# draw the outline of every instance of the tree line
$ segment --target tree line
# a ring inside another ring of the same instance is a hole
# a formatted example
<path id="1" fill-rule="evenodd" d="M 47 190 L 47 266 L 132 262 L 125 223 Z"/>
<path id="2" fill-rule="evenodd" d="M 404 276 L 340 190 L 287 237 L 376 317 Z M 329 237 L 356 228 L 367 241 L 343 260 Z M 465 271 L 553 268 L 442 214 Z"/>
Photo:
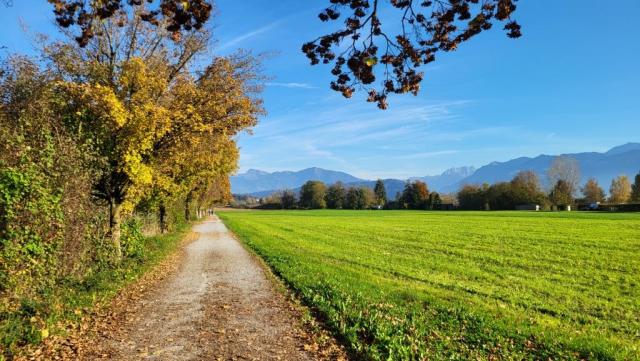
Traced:
<path id="1" fill-rule="evenodd" d="M 309 180 L 302 186 L 298 195 L 289 189 L 277 192 L 262 200 L 262 208 L 299 209 L 351 209 L 355 210 L 370 209 L 439 209 L 443 202 L 441 196 L 436 192 L 429 192 L 426 183 L 419 181 L 407 182 L 403 191 L 397 195 L 395 200 L 389 200 L 383 180 L 377 180 L 373 188 L 362 186 L 345 186 L 341 181 L 328 186 L 321 181 Z"/>
<path id="2" fill-rule="evenodd" d="M 71 279 L 81 282 L 97 272 L 117 269 L 124 259 L 135 258 L 140 251 L 142 230 L 164 233 L 191 219 L 205 208 L 231 198 L 229 177 L 237 168 L 239 152 L 233 136 L 255 125 L 263 110 L 259 96 L 261 80 L 255 58 L 247 54 L 207 57 L 211 40 L 210 32 L 201 27 L 189 26 L 174 30 L 158 27 L 145 19 L 145 7 L 127 2 L 130 8 L 85 27 L 91 35 L 79 40 L 63 27 L 61 39 L 52 41 L 40 38 L 37 56 L 11 55 L 0 61 L 0 223 L 0 328 L 12 327 L 7 318 L 20 314 L 23 302 L 50 304 L 47 299 L 58 283 Z M 28 335 L 37 331 L 37 322 L 20 332 Z M 85 2 L 84 7 L 98 7 L 104 2 Z M 100 12 L 100 8 L 90 8 L 90 13 Z"/>
<path id="3" fill-rule="evenodd" d="M 373 189 L 363 186 L 345 186 L 341 181 L 328 186 L 317 180 L 308 181 L 302 186 L 298 195 L 289 190 L 278 192 L 262 200 L 261 208 L 296 209 L 321 209 L 325 208 L 334 209 L 408 209 L 435 210 L 456 208 L 466 210 L 512 210 L 520 206 L 530 206 L 537 205 L 542 209 L 558 209 L 577 204 L 589 205 L 603 203 L 619 204 L 640 202 L 640 173 L 636 174 L 633 185 L 627 176 L 621 175 L 612 180 L 607 198 L 604 190 L 595 178 L 588 179 L 586 183 L 580 187 L 580 172 L 577 160 L 567 157 L 561 156 L 554 159 L 547 173 L 550 189 L 545 191 L 539 176 L 533 171 L 527 170 L 518 172 L 510 181 L 479 185 L 469 184 L 463 185 L 456 194 L 452 195 L 429 191 L 428 185 L 420 180 L 408 181 L 403 190 L 392 199 L 388 199 L 383 180 L 377 180 Z"/>
<path id="4" fill-rule="evenodd" d="M 486 183 L 482 185 L 465 185 L 459 191 L 457 195 L 460 209 L 477 210 L 507 210 L 514 209 L 520 205 L 538 205 L 544 209 L 556 209 L 578 204 L 595 205 L 602 203 L 620 204 L 631 203 L 640 203 L 640 173 L 636 175 L 633 185 L 626 175 L 621 175 L 613 179 L 609 188 L 609 197 L 607 197 L 604 190 L 595 178 L 590 178 L 580 188 L 580 170 L 576 159 L 564 156 L 559 156 L 553 160 L 551 165 L 547 172 L 548 181 L 551 188 L 545 192 L 536 173 L 532 171 L 521 171 L 509 182 L 500 182 L 490 185 Z"/>
<path id="5" fill-rule="evenodd" d="M 361 186 L 353 187 L 355 186 L 347 187 L 341 182 L 337 182 L 329 186 L 320 181 L 312 180 L 307 182 L 302 186 L 298 195 L 294 192 L 290 190 L 285 190 L 275 193 L 263 200 L 262 204 L 262 208 L 300 209 L 352 209 L 356 210 L 382 206 L 386 203 L 386 194 L 384 194 L 384 186 L 376 188 L 377 192 L 367 187 Z"/>

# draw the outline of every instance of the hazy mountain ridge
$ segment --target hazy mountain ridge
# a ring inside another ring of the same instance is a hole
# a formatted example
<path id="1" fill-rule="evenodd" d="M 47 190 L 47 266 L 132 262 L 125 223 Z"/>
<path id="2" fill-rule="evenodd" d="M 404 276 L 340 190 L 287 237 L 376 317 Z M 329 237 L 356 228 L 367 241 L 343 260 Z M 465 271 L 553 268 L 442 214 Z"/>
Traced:
<path id="1" fill-rule="evenodd" d="M 272 173 L 251 169 L 244 173 L 231 177 L 232 188 L 233 194 L 250 194 L 257 197 L 263 197 L 282 189 L 290 189 L 296 192 L 307 180 L 319 180 L 327 184 L 332 184 L 340 180 L 346 186 L 365 186 L 373 188 L 376 181 L 357 178 L 346 173 L 327 170 L 319 168 L 308 168 L 297 172 L 286 171 Z M 458 167 L 448 169 L 440 175 L 410 178 L 410 180 L 418 179 L 426 182 L 432 190 L 439 190 L 466 177 L 474 171 L 474 167 Z M 397 192 L 403 191 L 406 180 L 392 179 L 383 179 L 389 197 L 394 198 Z"/>
<path id="2" fill-rule="evenodd" d="M 410 180 L 420 180 L 427 183 L 427 184 L 431 190 L 442 191 L 443 189 L 447 189 L 450 185 L 456 184 L 462 180 L 470 176 L 476 171 L 475 167 L 471 166 L 466 166 L 464 167 L 456 167 L 445 170 L 441 175 L 418 177 L 410 178 Z"/>
<path id="3" fill-rule="evenodd" d="M 298 188 L 308 180 L 319 180 L 329 184 L 339 181 L 344 183 L 366 181 L 343 172 L 328 170 L 316 167 L 312 167 L 297 171 L 281 171 L 271 173 L 253 169 L 248 170 L 246 173 L 239 174 L 231 177 L 232 192 L 236 194 L 243 194 L 267 191 L 272 192 L 277 190 Z"/>
<path id="4" fill-rule="evenodd" d="M 546 173 L 555 155 L 542 155 L 534 157 L 521 157 L 503 162 L 492 162 L 477 169 L 470 167 L 463 167 L 451 168 L 438 175 L 408 178 L 411 180 L 421 180 L 426 182 L 431 190 L 443 193 L 456 192 L 463 184 L 473 184 L 492 183 L 509 180 L 518 172 L 524 170 L 532 170 L 538 174 L 542 182 L 546 183 Z M 295 172 L 291 171 L 275 172 L 271 173 L 253 169 L 241 174 L 231 177 L 232 191 L 236 194 L 251 194 L 258 197 L 263 197 L 281 189 L 291 189 L 297 192 L 302 184 L 309 180 L 319 180 L 327 184 L 331 184 L 341 180 L 347 186 L 365 186 L 373 188 L 375 181 L 358 178 L 345 172 L 333 171 L 314 167 Z M 583 184 L 590 177 L 596 178 L 602 187 L 607 190 L 612 179 L 622 174 L 627 174 L 630 178 L 640 171 L 640 143 L 628 143 L 612 148 L 605 153 L 591 152 L 564 154 L 576 159 L 580 166 Z M 397 192 L 401 192 L 407 180 L 391 179 L 384 180 L 389 198 L 394 198 Z"/>
<path id="5" fill-rule="evenodd" d="M 581 183 L 592 177 L 597 179 L 601 186 L 606 190 L 609 186 L 612 179 L 622 174 L 632 177 L 640 171 L 640 143 L 627 143 L 627 144 L 615 147 L 604 153 L 590 152 L 562 154 L 576 159 L 580 165 L 581 177 Z M 532 170 L 538 174 L 543 184 L 547 185 L 546 172 L 556 155 L 540 155 L 534 158 L 522 157 L 504 162 L 494 162 L 479 168 L 471 175 L 442 189 L 448 192 L 454 191 L 464 184 L 474 184 L 491 183 L 510 180 L 515 174 L 522 170 Z"/>

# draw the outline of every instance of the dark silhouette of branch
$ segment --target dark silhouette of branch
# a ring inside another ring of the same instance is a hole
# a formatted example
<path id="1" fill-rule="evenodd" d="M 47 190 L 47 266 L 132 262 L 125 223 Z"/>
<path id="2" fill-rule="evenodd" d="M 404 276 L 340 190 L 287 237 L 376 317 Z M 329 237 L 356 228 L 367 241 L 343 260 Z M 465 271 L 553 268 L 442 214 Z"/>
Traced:
<path id="1" fill-rule="evenodd" d="M 398 11 L 401 28 L 399 33 L 392 35 L 384 30 L 378 10 L 384 0 L 329 0 L 331 4 L 319 14 L 319 19 L 325 22 L 344 19 L 344 27 L 337 31 L 320 37 L 303 45 L 302 50 L 314 65 L 320 63 L 333 64 L 332 74 L 337 78 L 331 84 L 331 88 L 349 98 L 358 89 L 368 91 L 368 101 L 377 103 L 379 108 L 387 109 L 387 94 L 418 93 L 423 76 L 418 70 L 421 66 L 435 61 L 435 54 L 440 51 L 451 52 L 463 42 L 492 27 L 495 22 L 505 22 L 504 30 L 511 39 L 521 37 L 520 25 L 510 17 L 515 10 L 517 0 L 437 0 L 433 1 L 413 0 L 385 0 Z M 372 86 L 381 72 L 384 76 L 381 89 L 376 89 Z"/>
<path id="2" fill-rule="evenodd" d="M 113 19 L 122 26 L 126 25 L 128 16 L 138 16 L 142 20 L 156 26 L 162 26 L 171 33 L 176 41 L 180 39 L 183 31 L 189 32 L 194 29 L 198 30 L 208 21 L 213 8 L 210 1 L 204 0 L 108 0 L 96 1 L 68 0 L 47 0 L 53 5 L 57 23 L 63 28 L 76 27 L 81 31 L 76 38 L 79 45 L 83 47 L 87 45 L 90 39 L 94 37 L 97 31 L 100 31 L 100 25 L 104 19 Z"/>

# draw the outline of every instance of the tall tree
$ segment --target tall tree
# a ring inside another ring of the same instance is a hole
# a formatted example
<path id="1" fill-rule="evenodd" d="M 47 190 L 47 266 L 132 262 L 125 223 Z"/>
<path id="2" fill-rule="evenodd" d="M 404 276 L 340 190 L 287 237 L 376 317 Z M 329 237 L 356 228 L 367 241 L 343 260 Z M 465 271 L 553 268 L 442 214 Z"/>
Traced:
<path id="1" fill-rule="evenodd" d="M 326 208 L 326 203 L 325 199 L 326 191 L 326 187 L 324 183 L 320 181 L 310 180 L 305 183 L 301 188 L 300 193 L 300 205 L 302 208 L 315 209 L 319 209 Z"/>
<path id="2" fill-rule="evenodd" d="M 640 202 L 640 171 L 635 177 L 633 186 L 632 187 L 631 201 L 634 202 Z"/>
<path id="3" fill-rule="evenodd" d="M 547 175 L 549 180 L 549 184 L 554 187 L 559 183 L 557 182 L 561 180 L 564 182 L 563 187 L 567 186 L 572 197 L 573 197 L 579 188 L 580 180 L 580 170 L 579 165 L 576 159 L 571 157 L 562 155 L 554 158 L 549 169 L 547 171 Z"/>
<path id="4" fill-rule="evenodd" d="M 426 183 L 418 180 L 406 183 L 402 195 L 402 201 L 406 206 L 407 208 L 414 209 L 423 209 L 428 206 L 427 204 L 429 196 L 429 191 Z"/>
<path id="5" fill-rule="evenodd" d="M 375 198 L 376 205 L 381 206 L 387 203 L 387 198 L 386 189 L 384 183 L 381 179 L 378 179 L 375 184 L 374 188 Z"/>
<path id="6" fill-rule="evenodd" d="M 533 204 L 538 204 L 544 202 L 544 194 L 542 193 L 539 178 L 535 172 L 529 170 L 520 172 L 510 181 L 510 189 L 512 200 L 514 205 Z"/>
<path id="7" fill-rule="evenodd" d="M 349 209 L 360 210 L 365 209 L 375 202 L 375 195 L 371 189 L 366 187 L 350 187 L 346 192 L 344 209 Z"/>
<path id="8" fill-rule="evenodd" d="M 600 186 L 595 178 L 590 178 L 584 185 L 581 190 L 586 201 L 592 203 L 605 202 L 605 192 Z"/>
<path id="9" fill-rule="evenodd" d="M 549 196 L 549 198 L 554 205 L 559 206 L 567 206 L 573 204 L 573 193 L 572 186 L 566 181 L 562 179 L 559 179 L 554 186 Z"/>
<path id="10" fill-rule="evenodd" d="M 442 200 L 439 193 L 435 192 L 433 192 L 429 194 L 428 205 L 429 209 L 433 210 L 434 209 L 440 209 L 441 203 L 442 205 Z"/>
<path id="11" fill-rule="evenodd" d="M 612 180 L 610 188 L 610 202 L 615 203 L 625 203 L 629 201 L 631 197 L 632 191 L 631 183 L 626 175 L 622 175 Z"/>
<path id="12" fill-rule="evenodd" d="M 280 196 L 281 204 L 283 209 L 294 209 L 296 205 L 296 199 L 295 194 L 293 191 L 289 190 L 284 190 Z"/>
<path id="13" fill-rule="evenodd" d="M 302 50 L 314 65 L 320 63 L 335 64 L 331 72 L 336 78 L 331 84 L 331 88 L 349 99 L 358 88 L 368 92 L 368 102 L 376 102 L 379 108 L 387 109 L 387 94 L 418 93 L 424 74 L 417 69 L 434 61 L 438 51 L 448 52 L 456 50 L 460 44 L 489 29 L 497 22 L 503 22 L 508 36 L 513 39 L 521 36 L 520 26 L 510 17 L 516 9 L 516 0 L 450 0 L 446 1 L 398 0 L 330 0 L 331 5 L 318 15 L 323 22 L 344 19 L 344 27 L 304 44 Z M 388 3 L 391 8 L 385 18 L 396 18 L 401 20 L 387 28 L 383 28 L 382 6 Z M 382 79 L 380 87 L 373 85 L 380 75 Z M 396 34 L 389 33 L 389 29 L 398 29 Z"/>
<path id="14" fill-rule="evenodd" d="M 489 186 L 488 190 L 484 192 L 485 198 L 485 210 L 508 210 L 515 209 L 516 204 L 515 203 L 513 194 L 512 189 L 512 184 L 509 182 L 498 182 Z"/>
<path id="15" fill-rule="evenodd" d="M 484 200 L 485 197 L 483 188 L 477 185 L 466 184 L 458 191 L 457 196 L 458 201 L 460 208 L 467 210 L 482 210 L 484 206 L 485 201 Z"/>
<path id="16" fill-rule="evenodd" d="M 334 209 L 339 209 L 344 207 L 345 201 L 346 192 L 344 187 L 342 183 L 338 181 L 327 188 L 326 199 L 327 208 Z"/>
<path id="17" fill-rule="evenodd" d="M 382 109 L 386 109 L 388 94 L 418 93 L 424 75 L 418 68 L 435 61 L 438 51 L 450 52 L 456 50 L 460 44 L 493 27 L 494 23 L 503 23 L 508 37 L 517 38 L 521 36 L 521 26 L 510 17 L 516 9 L 517 0 L 456 0 L 440 1 L 406 0 L 402 1 L 364 0 L 330 0 L 331 5 L 318 14 L 322 22 L 344 19 L 344 28 L 317 38 L 303 45 L 302 50 L 314 65 L 321 62 L 325 64 L 334 63 L 331 73 L 337 78 L 331 82 L 331 88 L 349 98 L 358 88 L 368 92 L 368 101 L 376 103 Z M 212 2 L 205 0 L 104 0 L 100 1 L 48 0 L 53 6 L 57 23 L 63 28 L 71 28 L 79 45 L 84 47 L 102 30 L 101 25 L 110 20 L 123 24 L 132 13 L 139 13 L 142 20 L 167 32 L 176 41 L 194 29 L 201 29 L 210 17 L 213 9 Z M 383 5 L 388 3 L 396 12 L 393 16 L 400 20 L 390 29 L 403 29 L 394 35 L 383 27 L 381 14 Z M 372 85 L 380 75 L 383 79 L 378 87 Z"/>
<path id="18" fill-rule="evenodd" d="M 99 155 L 99 161 L 94 164 L 100 175 L 94 185 L 94 195 L 108 203 L 110 210 L 110 232 L 117 261 L 121 258 L 120 241 L 120 225 L 123 212 L 130 212 L 138 201 L 156 187 L 170 194 L 183 188 L 187 205 L 194 196 L 193 191 L 205 175 L 227 174 L 235 168 L 237 158 L 220 157 L 214 144 L 223 143 L 239 132 L 254 125 L 262 109 L 260 100 L 255 97 L 258 88 L 252 62 L 242 58 L 195 59 L 206 50 L 209 39 L 207 31 L 183 30 L 181 39 L 172 38 L 172 33 L 156 27 L 143 19 L 145 13 L 137 11 L 120 18 L 107 18 L 99 23 L 100 31 L 95 33 L 83 44 L 74 39 L 46 45 L 44 55 L 52 72 L 56 75 L 57 110 L 65 119 L 65 123 L 84 145 Z"/>

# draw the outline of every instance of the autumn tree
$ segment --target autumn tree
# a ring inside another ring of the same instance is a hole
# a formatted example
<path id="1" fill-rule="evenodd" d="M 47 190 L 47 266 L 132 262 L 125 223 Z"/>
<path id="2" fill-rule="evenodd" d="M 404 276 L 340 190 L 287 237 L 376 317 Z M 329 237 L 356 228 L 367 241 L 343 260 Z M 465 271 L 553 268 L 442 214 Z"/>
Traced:
<path id="1" fill-rule="evenodd" d="M 610 196 L 609 201 L 612 203 L 625 203 L 629 201 L 631 197 L 632 191 L 631 183 L 626 175 L 622 175 L 612 180 L 609 192 Z"/>
<path id="2" fill-rule="evenodd" d="M 580 181 L 580 168 L 577 160 L 571 157 L 562 155 L 563 156 L 558 156 L 553 159 L 549 169 L 547 171 L 547 175 L 549 183 L 552 187 L 556 186 L 560 180 L 563 181 L 562 187 L 567 187 L 572 197 L 574 196 L 579 187 Z"/>
<path id="3" fill-rule="evenodd" d="M 102 26 L 105 22 L 114 21 L 124 25 L 129 14 L 137 12 L 140 19 L 164 32 L 169 32 L 172 39 L 179 40 L 184 33 L 190 33 L 203 27 L 211 15 L 213 7 L 209 0 L 128 0 L 124 2 L 120 0 L 83 1 L 71 0 L 47 0 L 53 5 L 56 22 L 63 28 L 72 28 L 75 32 L 74 36 L 79 45 L 83 47 L 87 46 L 91 40 L 102 32 Z M 11 0 L 2 0 L 7 4 Z"/>
<path id="4" fill-rule="evenodd" d="M 66 124 L 84 145 L 100 156 L 94 165 L 100 174 L 94 185 L 93 195 L 109 204 L 110 213 L 110 231 L 116 259 L 121 259 L 120 226 L 122 214 L 130 212 L 138 201 L 155 189 L 166 195 L 184 194 L 187 205 L 194 197 L 193 190 L 202 187 L 202 177 L 226 175 L 235 169 L 237 157 L 220 157 L 218 144 L 234 148 L 236 144 L 228 142 L 231 136 L 254 125 L 262 107 L 254 92 L 259 91 L 252 61 L 242 57 L 197 59 L 206 49 L 209 39 L 208 32 L 194 28 L 182 28 L 181 37 L 177 39 L 174 32 L 164 30 L 145 20 L 145 10 L 141 7 L 135 11 L 119 13 L 118 17 L 108 17 L 91 25 L 92 33 L 86 42 L 75 39 L 49 44 L 43 51 L 50 68 L 57 76 L 56 91 L 60 96 L 58 112 L 64 116 Z M 90 14 L 102 12 L 98 3 L 90 2 Z"/>
<path id="5" fill-rule="evenodd" d="M 418 180 L 406 183 L 401 198 L 401 202 L 405 204 L 407 208 L 414 209 L 423 209 L 427 206 L 427 202 L 430 194 L 426 183 Z"/>
<path id="6" fill-rule="evenodd" d="M 387 196 L 385 187 L 384 182 L 380 179 L 378 179 L 375 184 L 374 188 L 375 198 L 376 204 L 380 206 L 386 204 L 387 200 Z"/>
<path id="7" fill-rule="evenodd" d="M 359 189 L 362 201 L 362 209 L 366 209 L 376 205 L 376 196 L 374 192 L 371 188 L 364 186 L 360 186 Z"/>
<path id="8" fill-rule="evenodd" d="M 528 170 L 524 171 L 520 171 L 510 182 L 510 189 L 512 201 L 514 205 L 533 204 L 538 204 L 543 203 L 545 197 L 541 189 L 539 178 L 535 172 Z"/>
<path id="9" fill-rule="evenodd" d="M 325 199 L 326 191 L 326 187 L 324 183 L 320 181 L 310 180 L 305 183 L 301 188 L 300 193 L 300 200 L 299 200 L 301 208 L 314 209 L 319 209 L 326 208 L 326 203 Z"/>
<path id="10" fill-rule="evenodd" d="M 319 37 L 303 45 L 302 50 L 313 65 L 320 63 L 334 65 L 331 72 L 336 78 L 331 83 L 331 88 L 348 98 L 358 89 L 368 92 L 368 101 L 377 103 L 379 108 L 386 109 L 388 94 L 418 93 L 424 74 L 418 68 L 435 61 L 437 52 L 450 52 L 456 50 L 459 45 L 486 30 L 491 29 L 496 22 L 502 22 L 509 38 L 521 37 L 520 25 L 510 18 L 516 8 L 516 0 L 456 0 L 440 1 L 406 0 L 330 0 L 331 5 L 318 14 L 323 22 L 344 20 L 344 26 L 336 31 Z M 390 10 L 396 11 L 387 18 L 381 17 L 382 9 L 387 3 Z M 392 26 L 384 27 L 389 18 L 398 20 Z M 374 84 L 378 78 L 382 78 L 378 87 Z M 400 29 L 393 33 L 388 29 Z"/>
<path id="11" fill-rule="evenodd" d="M 334 209 L 339 209 L 344 207 L 345 201 L 346 191 L 342 182 L 337 182 L 328 187 L 325 198 L 327 206 L 327 208 Z"/>
<path id="12" fill-rule="evenodd" d="M 640 202 L 640 172 L 635 176 L 634 183 L 631 187 L 632 187 L 631 200 L 633 202 Z"/>
<path id="13" fill-rule="evenodd" d="M 441 203 L 442 205 L 442 200 L 440 194 L 436 192 L 431 192 L 428 199 L 428 208 L 432 210 L 435 209 L 440 209 Z"/>
<path id="14" fill-rule="evenodd" d="M 590 178 L 584 185 L 581 190 L 586 201 L 592 203 L 605 202 L 605 192 L 600 186 L 595 178 Z"/>
<path id="15" fill-rule="evenodd" d="M 202 180 L 210 177 L 227 176 L 235 171 L 239 157 L 237 145 L 229 136 L 229 131 L 235 133 L 244 126 L 249 126 L 255 123 L 255 116 L 261 112 L 259 102 L 247 96 L 257 90 L 250 83 L 252 59 L 241 55 L 224 58 L 217 58 L 196 78 L 188 76 L 178 79 L 171 93 L 170 112 L 175 115 L 172 128 L 165 134 L 154 149 L 155 168 L 156 168 L 154 184 L 168 197 L 184 196 L 185 202 L 185 218 L 190 219 L 190 204 Z"/>
<path id="16" fill-rule="evenodd" d="M 331 72 L 336 78 L 331 84 L 331 88 L 349 98 L 358 89 L 368 92 L 368 101 L 377 103 L 379 108 L 386 109 L 388 94 L 418 93 L 424 74 L 418 69 L 434 61 L 438 52 L 450 52 L 456 50 L 460 44 L 493 27 L 497 23 L 503 23 L 508 37 L 517 38 L 521 36 L 521 26 L 510 17 L 516 9 L 517 0 L 455 0 L 441 1 L 405 0 L 401 1 L 365 0 L 330 0 L 331 5 L 323 10 L 318 17 L 324 22 L 344 19 L 344 27 L 336 31 L 319 37 L 303 45 L 302 50 L 313 65 L 321 63 L 334 65 Z M 203 0 L 105 0 L 97 2 L 70 0 L 48 0 L 53 6 L 57 23 L 64 28 L 69 28 L 80 46 L 87 46 L 93 37 L 100 33 L 102 24 L 107 21 L 123 22 L 130 13 L 139 13 L 142 20 L 170 34 L 172 39 L 179 40 L 185 34 L 202 28 L 211 15 L 213 7 L 211 1 Z M 382 8 L 386 5 L 397 12 L 391 16 L 399 20 L 389 27 L 383 27 Z M 377 88 L 374 84 L 379 76 L 382 80 Z M 389 32 L 389 28 L 402 30 Z"/>
<path id="17" fill-rule="evenodd" d="M 567 206 L 573 204 L 573 190 L 572 185 L 563 179 L 559 179 L 554 186 L 552 190 L 549 195 L 549 200 L 556 206 Z"/>

